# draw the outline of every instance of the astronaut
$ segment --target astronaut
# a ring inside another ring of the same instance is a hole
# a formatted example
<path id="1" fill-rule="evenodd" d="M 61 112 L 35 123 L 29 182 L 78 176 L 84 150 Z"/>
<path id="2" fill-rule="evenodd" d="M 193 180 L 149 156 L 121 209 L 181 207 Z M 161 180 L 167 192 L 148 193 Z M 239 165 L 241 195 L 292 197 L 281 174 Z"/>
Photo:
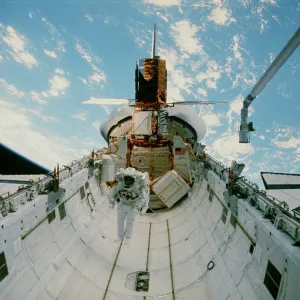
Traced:
<path id="1" fill-rule="evenodd" d="M 116 174 L 116 178 L 118 182 L 111 190 L 108 195 L 109 207 L 113 209 L 117 201 L 118 205 L 117 232 L 117 237 L 115 241 L 117 242 L 121 240 L 123 236 L 124 232 L 124 222 L 126 217 L 125 244 L 128 245 L 131 239 L 134 220 L 137 214 L 140 213 L 141 215 L 145 214 L 148 208 L 149 196 L 150 196 L 149 187 L 149 177 L 147 173 L 143 173 L 139 172 L 133 168 L 129 167 L 120 171 Z"/>

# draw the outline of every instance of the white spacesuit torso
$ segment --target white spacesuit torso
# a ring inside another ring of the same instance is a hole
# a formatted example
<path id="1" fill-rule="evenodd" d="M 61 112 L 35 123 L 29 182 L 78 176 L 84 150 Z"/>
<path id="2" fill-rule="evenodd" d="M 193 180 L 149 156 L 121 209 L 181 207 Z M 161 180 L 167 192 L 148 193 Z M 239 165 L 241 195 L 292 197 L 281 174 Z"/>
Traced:
<path id="1" fill-rule="evenodd" d="M 115 188 L 115 193 L 119 201 L 119 204 L 122 205 L 130 206 L 133 208 L 137 207 L 138 202 L 140 202 L 140 193 L 139 186 L 135 183 L 131 186 L 126 186 L 124 182 L 123 181 L 119 183 L 118 183 L 116 187 Z"/>
<path id="2" fill-rule="evenodd" d="M 121 173 L 117 174 L 117 178 L 118 182 L 116 186 L 114 186 L 108 195 L 109 201 L 113 207 L 117 201 L 118 205 L 122 205 L 129 208 L 136 208 L 140 213 L 141 209 L 144 214 L 148 208 L 149 196 L 149 185 L 148 187 L 149 181 L 148 174 L 139 172 L 132 168 L 127 168 L 132 170 L 134 175 L 135 181 L 132 185 L 128 186 L 127 187 L 123 179 L 123 174 L 126 170 L 121 171 Z"/>

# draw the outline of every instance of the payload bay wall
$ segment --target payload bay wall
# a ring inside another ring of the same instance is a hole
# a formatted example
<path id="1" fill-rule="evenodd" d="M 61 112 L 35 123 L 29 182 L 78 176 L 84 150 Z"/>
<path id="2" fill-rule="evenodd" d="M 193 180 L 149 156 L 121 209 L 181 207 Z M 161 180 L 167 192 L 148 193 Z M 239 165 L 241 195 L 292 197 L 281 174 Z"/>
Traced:
<path id="1" fill-rule="evenodd" d="M 258 197 L 250 200 L 246 197 L 234 199 L 223 198 L 226 191 L 226 182 L 220 177 L 218 163 L 208 157 L 209 164 L 206 168 L 200 167 L 198 177 L 188 196 L 172 209 L 166 212 L 159 212 L 137 217 L 134 227 L 132 240 L 129 246 L 112 242 L 116 234 L 116 211 L 108 209 L 106 195 L 109 189 L 104 185 L 99 186 L 86 164 L 78 165 L 71 176 L 66 176 L 59 186 L 65 190 L 64 195 L 52 209 L 47 211 L 48 201 L 47 195 L 39 194 L 17 207 L 16 212 L 10 213 L 0 221 L 0 245 L 1 265 L 0 300 L 35 299 L 44 300 L 53 299 L 218 299 L 299 299 L 300 271 L 300 248 L 295 246 L 299 223 L 288 214 L 284 214 L 280 207 L 275 205 L 272 213 L 256 201 L 267 201 Z M 136 271 L 149 271 L 149 292 L 136 292 L 134 285 L 129 279 Z M 285 222 L 289 222 L 297 228 L 289 233 L 286 225 L 276 226 L 275 221 L 280 212 Z"/>

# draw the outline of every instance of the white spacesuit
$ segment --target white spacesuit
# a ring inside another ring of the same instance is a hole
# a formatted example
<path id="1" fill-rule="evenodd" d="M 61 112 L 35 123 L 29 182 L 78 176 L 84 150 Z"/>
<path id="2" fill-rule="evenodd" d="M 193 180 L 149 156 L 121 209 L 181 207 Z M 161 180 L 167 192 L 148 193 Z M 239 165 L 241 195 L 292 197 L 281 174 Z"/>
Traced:
<path id="1" fill-rule="evenodd" d="M 150 196 L 149 187 L 149 177 L 147 173 L 143 173 L 139 172 L 133 168 L 125 168 L 127 169 L 122 169 L 116 174 L 116 178 L 118 182 L 116 186 L 114 186 L 108 195 L 109 204 L 111 208 L 114 208 L 116 202 L 118 202 L 118 224 L 117 228 L 118 233 L 116 241 L 120 241 L 122 239 L 124 232 L 124 222 L 126 217 L 125 244 L 129 244 L 132 233 L 133 223 L 135 218 L 138 213 L 145 214 L 148 208 L 149 196 Z"/>

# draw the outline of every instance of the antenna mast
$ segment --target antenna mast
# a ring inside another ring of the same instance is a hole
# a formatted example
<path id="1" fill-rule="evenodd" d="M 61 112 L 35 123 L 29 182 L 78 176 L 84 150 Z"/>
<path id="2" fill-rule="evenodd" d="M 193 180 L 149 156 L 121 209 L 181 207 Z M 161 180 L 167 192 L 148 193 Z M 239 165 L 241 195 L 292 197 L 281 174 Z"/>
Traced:
<path id="1" fill-rule="evenodd" d="M 153 35 L 152 42 L 152 57 L 153 59 L 156 58 L 156 22 L 154 25 Z"/>

